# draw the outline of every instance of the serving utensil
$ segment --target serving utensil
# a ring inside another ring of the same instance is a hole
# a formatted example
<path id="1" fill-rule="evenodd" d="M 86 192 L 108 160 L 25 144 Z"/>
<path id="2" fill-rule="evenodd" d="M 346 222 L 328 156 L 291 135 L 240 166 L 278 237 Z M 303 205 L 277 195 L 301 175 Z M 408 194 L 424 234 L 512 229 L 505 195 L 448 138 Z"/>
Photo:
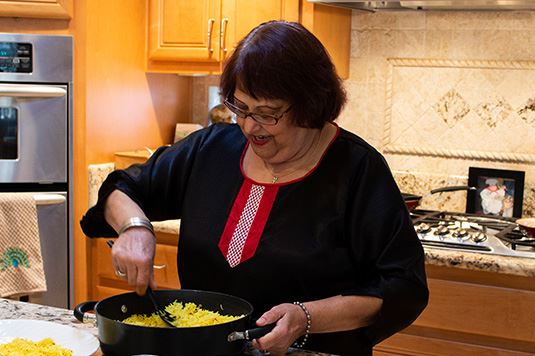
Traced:
<path id="1" fill-rule="evenodd" d="M 175 321 L 176 323 L 176 317 L 170 313 L 163 307 L 159 303 L 156 299 L 152 290 L 150 286 L 147 286 L 146 293 L 145 295 L 149 298 L 155 309 L 157 313 L 160 317 L 167 325 L 171 327 L 176 328 Z M 108 240 L 107 244 L 111 249 L 114 244 L 114 240 Z"/>
<path id="2" fill-rule="evenodd" d="M 176 323 L 176 317 L 170 313 L 158 303 L 150 286 L 148 286 L 146 292 L 146 296 L 148 296 L 155 308 L 157 313 L 160 317 L 167 325 L 171 327 L 176 328 L 175 321 Z"/>

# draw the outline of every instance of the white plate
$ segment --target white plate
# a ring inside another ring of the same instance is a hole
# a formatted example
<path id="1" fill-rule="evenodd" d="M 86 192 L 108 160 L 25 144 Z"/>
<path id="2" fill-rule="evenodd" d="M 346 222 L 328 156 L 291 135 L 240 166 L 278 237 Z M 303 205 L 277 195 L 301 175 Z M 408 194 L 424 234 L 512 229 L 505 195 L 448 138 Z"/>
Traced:
<path id="1" fill-rule="evenodd" d="M 38 320 L 10 319 L 0 320 L 0 344 L 8 343 L 16 337 L 25 338 L 34 341 L 38 341 L 48 337 L 53 339 L 55 343 L 61 346 L 72 350 L 74 356 L 87 356 L 92 354 L 98 349 L 99 345 L 98 339 L 93 335 L 85 331 L 74 328 L 69 326 L 51 322 Z"/>

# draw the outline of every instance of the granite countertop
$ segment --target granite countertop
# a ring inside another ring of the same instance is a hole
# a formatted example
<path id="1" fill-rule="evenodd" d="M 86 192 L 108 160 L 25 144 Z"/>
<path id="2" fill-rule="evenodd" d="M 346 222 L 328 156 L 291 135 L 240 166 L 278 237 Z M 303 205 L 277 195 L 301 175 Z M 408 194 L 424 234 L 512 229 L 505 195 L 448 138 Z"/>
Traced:
<path id="1" fill-rule="evenodd" d="M 69 326 L 86 331 L 98 337 L 98 331 L 93 320 L 83 323 L 74 318 L 72 310 L 22 302 L 0 298 L 0 319 L 27 319 L 48 321 Z M 327 354 L 295 349 L 291 348 L 286 355 L 299 356 L 329 356 Z M 264 354 L 255 350 L 251 350 L 247 355 L 256 356 L 262 356 Z M 99 350 L 94 356 L 103 355 Z M 95 319 L 90 317 L 87 319 Z"/>
<path id="2" fill-rule="evenodd" d="M 485 254 L 474 252 L 467 252 L 456 250 L 447 250 L 429 247 L 424 247 L 426 260 L 426 264 L 464 269 L 507 274 L 528 277 L 535 277 L 535 258 L 515 257 Z"/>

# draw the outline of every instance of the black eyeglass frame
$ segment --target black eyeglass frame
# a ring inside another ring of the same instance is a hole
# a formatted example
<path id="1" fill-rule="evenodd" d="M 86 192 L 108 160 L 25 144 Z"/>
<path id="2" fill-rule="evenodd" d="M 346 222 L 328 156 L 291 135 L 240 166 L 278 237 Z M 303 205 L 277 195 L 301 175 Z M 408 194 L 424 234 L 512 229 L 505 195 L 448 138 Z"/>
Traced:
<path id="1" fill-rule="evenodd" d="M 250 117 L 256 122 L 262 125 L 266 125 L 271 126 L 277 125 L 279 121 L 283 118 L 283 116 L 291 110 L 291 105 L 286 110 L 281 113 L 276 115 L 255 113 L 250 111 L 246 111 L 240 108 L 235 105 L 227 98 L 223 102 L 226 107 L 232 112 L 239 117 L 245 119 L 248 117 Z M 266 118 L 274 121 L 264 121 Z"/>

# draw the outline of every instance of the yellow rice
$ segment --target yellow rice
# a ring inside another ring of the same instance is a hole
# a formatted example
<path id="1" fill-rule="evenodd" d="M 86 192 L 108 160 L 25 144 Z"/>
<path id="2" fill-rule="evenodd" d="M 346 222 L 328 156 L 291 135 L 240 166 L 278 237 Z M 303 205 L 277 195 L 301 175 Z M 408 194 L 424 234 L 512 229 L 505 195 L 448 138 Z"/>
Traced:
<path id="1" fill-rule="evenodd" d="M 71 356 L 73 351 L 58 345 L 50 338 L 45 338 L 39 341 L 33 341 L 26 339 L 17 337 L 8 343 L 0 345 L 0 355 L 3 356 Z"/>
<path id="2" fill-rule="evenodd" d="M 198 306 L 194 303 L 189 302 L 184 304 L 175 300 L 174 302 L 164 308 L 176 318 L 175 326 L 180 327 L 187 327 L 208 326 L 220 324 L 232 321 L 243 317 L 243 315 L 237 316 L 232 316 L 222 315 L 217 312 L 210 311 L 202 308 L 202 306 Z M 123 320 L 123 323 L 134 325 L 154 327 L 167 327 L 167 324 L 155 313 L 150 314 L 152 315 L 135 314 Z"/>

